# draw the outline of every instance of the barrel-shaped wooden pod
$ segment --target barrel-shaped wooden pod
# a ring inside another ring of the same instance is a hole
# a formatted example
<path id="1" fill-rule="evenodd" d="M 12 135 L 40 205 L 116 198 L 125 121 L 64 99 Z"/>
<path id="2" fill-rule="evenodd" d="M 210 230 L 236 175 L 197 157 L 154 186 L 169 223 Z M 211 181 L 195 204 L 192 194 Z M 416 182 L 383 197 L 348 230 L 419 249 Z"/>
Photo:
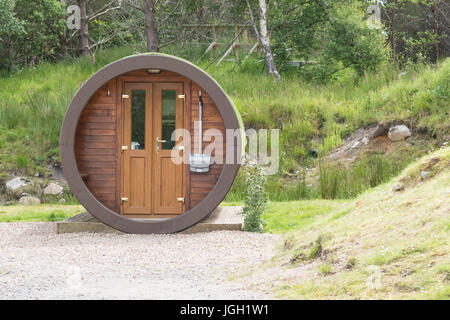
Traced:
<path id="1" fill-rule="evenodd" d="M 81 86 L 68 107 L 61 130 L 60 150 L 64 174 L 72 191 L 88 212 L 107 225 L 127 233 L 173 233 L 190 227 L 211 213 L 225 197 L 231 186 L 237 173 L 243 148 L 244 134 L 240 115 L 220 86 L 207 74 L 187 61 L 162 54 L 144 54 L 124 58 L 110 64 L 98 71 Z M 203 153 L 212 155 L 215 161 L 206 172 L 190 172 L 189 153 L 198 153 L 198 140 L 199 100 L 202 100 L 202 127 Z M 181 129 L 176 135 L 172 135 L 175 129 Z"/>

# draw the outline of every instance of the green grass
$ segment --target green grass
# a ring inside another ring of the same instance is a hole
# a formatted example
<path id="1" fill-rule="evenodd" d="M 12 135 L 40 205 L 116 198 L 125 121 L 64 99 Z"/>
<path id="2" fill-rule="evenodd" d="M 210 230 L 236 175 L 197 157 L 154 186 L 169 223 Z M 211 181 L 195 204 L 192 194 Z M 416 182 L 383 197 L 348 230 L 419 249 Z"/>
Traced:
<path id="1" fill-rule="evenodd" d="M 329 263 L 325 263 L 321 265 L 320 265 L 318 269 L 319 273 L 323 276 L 325 276 L 331 273 L 332 271 L 332 265 Z"/>
<path id="2" fill-rule="evenodd" d="M 17 154 L 16 158 L 11 159 L 2 152 L 0 158 L 0 171 L 18 168 L 23 171 L 29 169 L 30 173 L 35 170 L 42 169 L 50 160 L 59 161 L 59 133 L 63 117 L 69 103 L 78 88 L 87 78 L 104 65 L 119 58 L 132 53 L 129 49 L 121 48 L 111 50 L 97 56 L 95 66 L 88 58 L 78 59 L 67 59 L 57 63 L 46 63 L 31 69 L 26 69 L 11 77 L 0 78 L 0 86 L 2 93 L 0 104 L 0 126 L 1 130 L 0 137 L 0 145 L 9 152 Z"/>
<path id="3" fill-rule="evenodd" d="M 277 233 L 282 233 L 304 227 L 315 221 L 322 216 L 330 214 L 330 212 L 341 212 L 342 208 L 346 206 L 346 201 L 314 200 L 306 200 L 304 201 L 274 202 L 269 202 L 266 210 L 263 215 L 264 227 L 264 232 Z"/>
<path id="4" fill-rule="evenodd" d="M 246 127 L 259 128 L 281 128 L 280 136 L 281 156 L 279 174 L 269 178 L 268 187 L 269 199 L 279 201 L 335 196 L 308 187 L 298 172 L 301 167 L 315 165 L 315 159 L 310 156 L 310 150 L 316 149 L 321 157 L 340 144 L 343 138 L 360 126 L 382 121 L 402 120 L 414 125 L 437 139 L 448 133 L 449 124 L 448 103 L 450 59 L 442 62 L 439 68 L 416 66 L 407 70 L 405 76 L 399 77 L 389 65 L 381 66 L 379 71 L 360 78 L 347 71 L 339 75 L 339 80 L 320 85 L 303 81 L 294 69 L 284 74 L 280 85 L 262 71 L 260 62 L 250 59 L 239 67 L 232 63 L 224 63 L 217 67 L 213 65 L 207 70 L 222 86 L 234 102 L 241 113 Z M 114 48 L 97 52 L 95 66 L 89 58 L 66 59 L 56 63 L 46 63 L 31 69 L 25 69 L 13 76 L 0 79 L 0 176 L 15 172 L 32 175 L 39 173 L 45 176 L 49 162 L 59 162 L 59 131 L 66 108 L 79 86 L 93 73 L 108 63 L 125 56 L 136 53 L 128 48 Z M 201 48 L 183 48 L 170 47 L 167 52 L 193 59 L 201 67 L 205 68 L 209 61 L 200 59 Z M 226 201 L 241 201 L 245 184 L 241 176 L 236 182 Z M 351 196 L 364 189 L 368 186 L 355 178 L 355 189 Z M 395 174 L 395 170 L 383 173 L 382 177 Z M 286 175 L 293 176 L 287 182 Z M 351 178 L 346 183 L 353 183 Z M 339 190 L 336 196 L 341 197 Z"/>
<path id="5" fill-rule="evenodd" d="M 352 198 L 364 191 L 387 181 L 392 177 L 400 173 L 403 168 L 412 161 L 417 154 L 415 153 L 409 154 L 408 150 L 394 156 L 380 155 L 382 154 L 364 156 L 351 166 L 347 166 L 340 164 L 333 164 L 321 163 L 319 166 L 320 171 L 319 180 L 319 192 L 321 197 L 325 199 L 345 199 Z"/>
<path id="6" fill-rule="evenodd" d="M 43 205 L 29 206 L 15 205 L 13 206 L 0 206 L 0 222 L 25 222 L 48 221 L 57 221 L 64 220 L 85 210 L 80 205 Z"/>
<path id="7" fill-rule="evenodd" d="M 55 221 L 62 221 L 86 210 L 82 206 L 77 204 L 79 202 L 74 199 L 68 199 L 68 204 L 60 205 L 62 204 L 51 203 L 32 206 L 15 205 L 5 206 L 0 206 L 0 222 L 32 222 Z M 221 204 L 221 206 L 239 206 L 243 203 L 237 202 L 226 202 Z"/>
<path id="8" fill-rule="evenodd" d="M 416 157 L 421 156 L 428 150 L 424 145 L 422 149 L 410 150 L 409 146 L 398 150 L 406 156 L 395 159 L 382 157 L 367 159 L 361 159 L 359 165 L 347 169 L 340 175 L 336 175 L 342 168 L 322 166 L 324 178 L 319 189 L 307 187 L 298 171 L 299 167 L 315 165 L 315 160 L 309 156 L 312 149 L 318 150 L 321 157 L 341 143 L 343 137 L 351 133 L 358 127 L 378 122 L 403 121 L 426 133 L 431 141 L 449 135 L 450 121 L 448 104 L 450 71 L 450 59 L 446 59 L 438 69 L 420 66 L 406 70 L 406 74 L 398 78 L 389 66 L 384 67 L 377 73 L 369 74 L 363 79 L 355 80 L 354 75 L 344 75 L 339 81 L 321 85 L 306 83 L 293 74 L 284 75 L 282 84 L 276 84 L 272 79 L 253 71 L 244 73 L 238 68 L 214 68 L 211 73 L 231 96 L 241 113 L 246 126 L 257 128 L 281 128 L 280 137 L 281 152 L 280 167 L 280 174 L 268 179 L 268 192 L 270 200 L 279 201 L 316 198 L 348 198 L 353 197 L 370 187 L 383 182 L 397 174 Z M 244 180 L 242 176 L 234 185 L 227 200 L 239 200 L 245 188 Z M 331 175 L 335 175 L 334 179 L 337 187 L 329 186 L 326 181 Z M 287 175 L 295 176 L 296 180 L 283 178 Z"/>
<path id="9" fill-rule="evenodd" d="M 284 75 L 283 81 L 279 86 L 270 78 L 256 71 L 244 72 L 231 66 L 212 69 L 211 73 L 231 96 L 242 114 L 245 123 L 254 128 L 282 128 L 281 141 L 285 151 L 292 150 L 288 160 L 304 160 L 307 156 L 307 151 L 314 147 L 319 147 L 323 155 L 340 143 L 342 137 L 351 132 L 358 126 L 380 121 L 401 120 L 413 120 L 420 126 L 433 130 L 448 129 L 449 124 L 447 104 L 449 87 L 450 60 L 446 60 L 440 69 L 421 67 L 409 70 L 398 80 L 393 80 L 396 76 L 390 66 L 384 67 L 379 73 L 368 74 L 366 78 L 355 80 L 354 75 L 348 75 L 339 81 L 321 85 L 304 82 L 294 73 Z M 318 136 L 323 139 L 317 141 L 311 140 Z M 440 118 L 441 123 L 435 121 Z M 283 168 L 289 169 L 289 165 Z"/>
<path id="10" fill-rule="evenodd" d="M 263 215 L 266 228 L 284 233 L 282 243 L 279 247 L 279 254 L 272 261 L 253 272 L 253 277 L 257 277 L 259 272 L 266 274 L 283 274 L 288 271 L 290 276 L 276 282 L 275 288 L 271 286 L 264 289 L 271 290 L 278 298 L 302 299 L 450 299 L 450 224 L 448 194 L 450 186 L 450 146 L 429 154 L 409 166 L 398 176 L 392 180 L 369 190 L 354 200 L 300 201 L 284 203 L 275 204 L 276 209 Z M 423 181 L 420 176 L 420 171 L 426 169 L 433 173 Z M 398 183 L 405 184 L 405 191 L 393 192 L 393 187 Z M 301 222 L 290 225 L 282 221 L 283 215 L 289 215 L 289 220 Z M 313 218 L 309 218 L 310 211 Z"/>

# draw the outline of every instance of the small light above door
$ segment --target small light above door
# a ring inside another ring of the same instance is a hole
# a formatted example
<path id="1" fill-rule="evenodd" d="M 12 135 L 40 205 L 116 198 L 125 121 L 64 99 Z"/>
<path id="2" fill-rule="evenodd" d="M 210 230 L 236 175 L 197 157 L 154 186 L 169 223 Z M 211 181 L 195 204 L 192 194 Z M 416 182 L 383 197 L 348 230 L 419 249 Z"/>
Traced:
<path id="1" fill-rule="evenodd" d="M 159 69 L 147 69 L 147 72 L 150 74 L 158 74 L 162 71 Z"/>

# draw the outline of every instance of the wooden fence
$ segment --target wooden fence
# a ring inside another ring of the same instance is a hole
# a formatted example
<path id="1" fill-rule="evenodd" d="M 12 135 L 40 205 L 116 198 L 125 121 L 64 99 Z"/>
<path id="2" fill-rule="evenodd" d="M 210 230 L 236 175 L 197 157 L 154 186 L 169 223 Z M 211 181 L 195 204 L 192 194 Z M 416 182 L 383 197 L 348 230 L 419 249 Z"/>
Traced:
<path id="1" fill-rule="evenodd" d="M 228 47 L 224 54 L 218 60 L 217 65 L 219 65 L 232 53 L 234 53 L 234 57 L 236 61 L 239 61 L 239 51 L 242 47 L 243 50 L 248 50 L 247 54 L 244 59 L 245 60 L 252 54 L 261 50 L 259 40 L 249 36 L 248 26 L 243 24 L 222 24 L 218 25 L 208 24 L 187 24 L 182 27 L 193 29 L 210 29 L 212 36 L 211 42 L 205 43 L 198 42 L 193 44 L 203 45 L 207 44 L 208 46 L 204 53 L 205 54 L 211 52 L 213 59 L 217 58 L 217 47 L 226 46 Z M 232 43 L 225 43 L 219 42 L 218 34 L 221 29 L 227 32 L 234 32 L 234 37 Z"/>

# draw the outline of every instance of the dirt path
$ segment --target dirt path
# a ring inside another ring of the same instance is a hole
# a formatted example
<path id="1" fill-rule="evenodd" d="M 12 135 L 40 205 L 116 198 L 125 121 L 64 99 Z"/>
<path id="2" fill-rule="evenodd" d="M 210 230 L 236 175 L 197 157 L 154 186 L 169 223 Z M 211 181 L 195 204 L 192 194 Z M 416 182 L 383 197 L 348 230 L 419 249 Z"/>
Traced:
<path id="1" fill-rule="evenodd" d="M 230 281 L 230 276 L 236 272 L 248 272 L 273 256 L 278 237 L 273 235 L 226 231 L 188 235 L 148 235 L 65 234 L 57 236 L 54 223 L 0 223 L 0 298 L 5 299 L 257 299 L 270 298 L 265 292 L 252 292 L 237 281 Z"/>

